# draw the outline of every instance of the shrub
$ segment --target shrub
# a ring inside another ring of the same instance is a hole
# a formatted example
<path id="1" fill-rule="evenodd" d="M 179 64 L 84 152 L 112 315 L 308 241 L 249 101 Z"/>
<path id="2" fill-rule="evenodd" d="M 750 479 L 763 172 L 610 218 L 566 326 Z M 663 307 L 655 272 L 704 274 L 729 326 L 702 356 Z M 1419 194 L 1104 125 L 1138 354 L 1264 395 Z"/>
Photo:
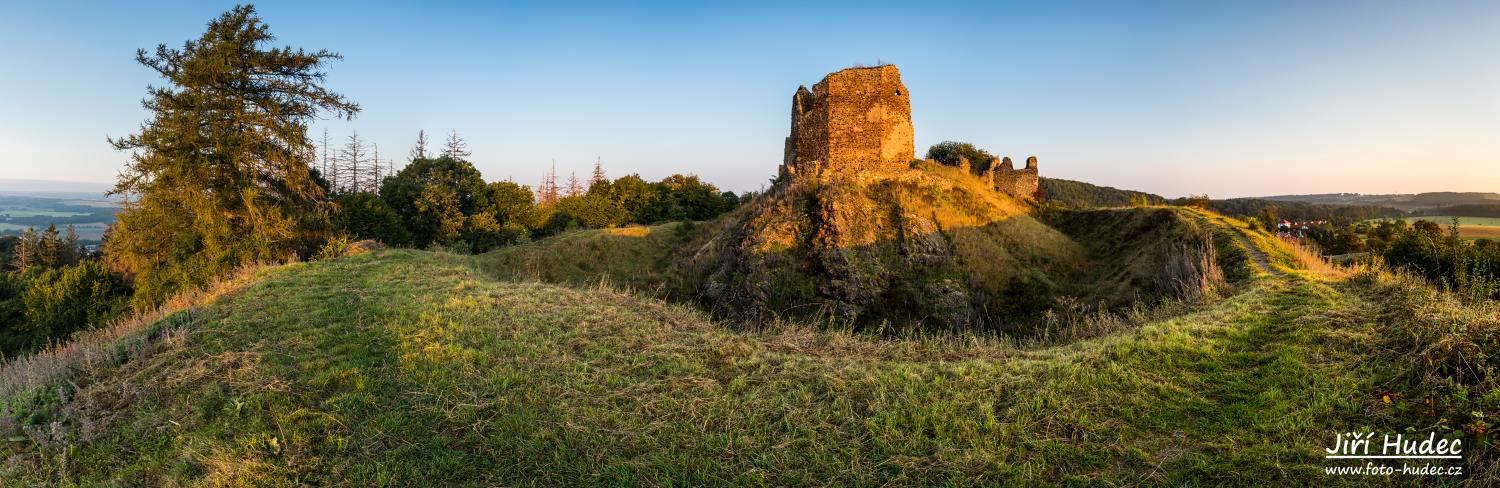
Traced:
<path id="1" fill-rule="evenodd" d="M 1207 194 L 1198 194 L 1194 195 L 1190 195 L 1180 201 L 1182 206 L 1197 208 L 1207 210 L 1211 209 L 1212 201 Z"/>
<path id="2" fill-rule="evenodd" d="M 978 173 L 986 169 L 990 161 L 994 156 L 970 143 L 954 141 L 944 141 L 930 147 L 926 155 L 927 159 L 931 159 L 948 166 L 959 166 L 961 158 L 965 158 L 970 162 L 972 172 Z"/>
<path id="3" fill-rule="evenodd" d="M 630 215 L 617 203 L 601 196 L 592 195 L 574 196 L 561 198 L 555 206 L 556 215 L 565 215 L 576 221 L 581 225 L 592 228 L 600 228 L 613 227 L 627 223 Z"/>
<path id="4" fill-rule="evenodd" d="M 101 325 L 124 310 L 129 291 L 124 282 L 110 272 L 105 264 L 96 260 L 88 260 L 76 265 L 42 271 L 25 280 L 25 287 L 19 298 L 24 321 L 19 324 L 12 323 L 6 332 L 5 353 L 8 356 L 37 348 L 52 340 L 61 340 L 76 331 Z"/>
<path id="5" fill-rule="evenodd" d="M 331 219 L 334 230 L 356 240 L 361 239 L 372 239 L 389 245 L 402 246 L 411 244 L 411 236 L 403 224 L 399 215 L 382 199 L 373 193 L 359 192 L 340 195 L 335 201 L 339 212 Z"/>

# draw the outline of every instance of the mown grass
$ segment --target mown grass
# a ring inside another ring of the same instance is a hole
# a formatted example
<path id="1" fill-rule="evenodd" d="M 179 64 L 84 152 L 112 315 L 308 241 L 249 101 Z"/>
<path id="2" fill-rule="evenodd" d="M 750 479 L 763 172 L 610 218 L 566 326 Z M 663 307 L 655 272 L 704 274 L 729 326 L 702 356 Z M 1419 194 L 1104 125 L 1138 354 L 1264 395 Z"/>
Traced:
<path id="1" fill-rule="evenodd" d="M 1359 353 L 1382 342 L 1376 305 L 1367 297 L 1297 275 L 1259 280 L 1214 306 L 1099 338 L 1032 349 L 991 337 L 942 335 L 896 340 L 793 325 L 734 333 L 695 310 L 601 287 L 579 288 L 492 279 L 472 257 L 390 250 L 270 270 L 254 284 L 197 309 L 191 323 L 150 351 L 120 364 L 106 364 L 59 387 L 59 405 L 47 412 L 9 412 L 19 422 L 48 426 L 47 435 L 9 440 L 0 479 L 11 485 L 303 485 L 388 486 L 437 485 L 1104 485 L 1340 485 L 1366 483 L 1371 479 L 1324 477 L 1320 450 L 1335 432 L 1359 428 L 1399 428 L 1394 417 L 1378 415 L 1376 367 Z"/>

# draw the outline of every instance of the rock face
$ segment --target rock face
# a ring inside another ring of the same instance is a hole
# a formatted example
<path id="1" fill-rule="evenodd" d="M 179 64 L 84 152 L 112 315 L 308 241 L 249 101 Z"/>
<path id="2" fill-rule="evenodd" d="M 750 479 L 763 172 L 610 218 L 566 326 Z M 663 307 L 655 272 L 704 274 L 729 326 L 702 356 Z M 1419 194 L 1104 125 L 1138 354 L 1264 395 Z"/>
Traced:
<path id="1" fill-rule="evenodd" d="M 828 75 L 810 90 L 800 86 L 793 98 L 791 132 L 785 142 L 783 173 L 798 179 L 860 178 L 865 175 L 907 170 L 914 156 L 913 131 L 911 122 L 909 95 L 901 81 L 899 70 L 893 65 L 870 68 L 849 68 Z"/>

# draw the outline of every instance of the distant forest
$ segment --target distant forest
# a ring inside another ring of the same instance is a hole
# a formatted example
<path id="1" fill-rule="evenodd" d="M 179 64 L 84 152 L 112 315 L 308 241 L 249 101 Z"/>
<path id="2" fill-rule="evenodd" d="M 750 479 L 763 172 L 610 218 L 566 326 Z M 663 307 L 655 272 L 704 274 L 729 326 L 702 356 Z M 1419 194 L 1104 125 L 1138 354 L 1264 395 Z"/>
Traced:
<path id="1" fill-rule="evenodd" d="M 1212 199 L 1208 204 L 1209 208 L 1222 214 L 1241 218 L 1258 217 L 1299 221 L 1329 221 L 1340 225 L 1378 218 L 1396 218 L 1406 216 L 1405 212 L 1394 207 L 1371 205 L 1347 204 L 1323 204 L 1289 201 L 1274 201 L 1256 198 Z M 1083 182 L 1051 178 L 1041 178 L 1041 187 L 1048 203 L 1069 207 L 1113 207 L 1137 205 L 1186 204 L 1196 197 L 1169 199 L 1154 194 L 1095 185 Z"/>
<path id="2" fill-rule="evenodd" d="M 1487 217 L 1500 218 L 1500 204 L 1466 204 L 1460 205 L 1445 206 L 1421 210 L 1413 213 L 1419 216 L 1450 216 L 1473 217 Z"/>
<path id="3" fill-rule="evenodd" d="M 1272 201 L 1255 198 L 1234 198 L 1236 199 L 1214 200 L 1209 204 L 1211 209 L 1222 214 L 1237 217 L 1251 217 L 1269 215 L 1292 221 L 1328 221 L 1340 225 L 1380 218 L 1399 218 L 1405 216 L 1406 212 L 1393 207 L 1369 205 L 1321 204 L 1285 201 Z"/>

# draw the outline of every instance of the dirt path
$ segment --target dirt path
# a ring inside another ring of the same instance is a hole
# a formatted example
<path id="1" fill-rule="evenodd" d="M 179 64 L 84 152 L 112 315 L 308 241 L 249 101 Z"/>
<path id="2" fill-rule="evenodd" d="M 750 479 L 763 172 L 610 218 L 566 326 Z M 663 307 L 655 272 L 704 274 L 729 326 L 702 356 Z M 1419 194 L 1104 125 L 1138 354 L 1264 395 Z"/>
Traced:
<path id="1" fill-rule="evenodd" d="M 1267 273 L 1273 276 L 1280 276 L 1284 274 L 1270 265 L 1269 260 L 1266 254 L 1252 244 L 1252 243 L 1244 234 L 1242 230 L 1232 225 L 1222 224 L 1230 229 L 1235 237 L 1246 250 L 1254 264 L 1259 270 Z M 1197 215 L 1198 220 L 1207 225 L 1221 225 L 1210 221 L 1208 218 L 1201 215 Z"/>
<path id="2" fill-rule="evenodd" d="M 1253 245 L 1251 241 L 1246 237 L 1240 229 L 1231 227 L 1235 237 L 1247 251 L 1255 265 L 1262 271 L 1270 274 L 1274 276 L 1279 276 L 1284 274 L 1270 265 L 1268 257 L 1263 252 Z"/>

